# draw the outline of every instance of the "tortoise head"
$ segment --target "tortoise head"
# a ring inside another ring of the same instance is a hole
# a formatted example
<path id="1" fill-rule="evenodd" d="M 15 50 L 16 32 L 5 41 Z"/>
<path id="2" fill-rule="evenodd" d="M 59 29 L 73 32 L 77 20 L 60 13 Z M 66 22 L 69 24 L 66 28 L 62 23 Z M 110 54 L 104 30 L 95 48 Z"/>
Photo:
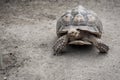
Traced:
<path id="1" fill-rule="evenodd" d="M 80 37 L 80 31 L 76 29 L 72 28 L 70 29 L 69 29 L 67 34 L 69 38 L 76 38 Z"/>

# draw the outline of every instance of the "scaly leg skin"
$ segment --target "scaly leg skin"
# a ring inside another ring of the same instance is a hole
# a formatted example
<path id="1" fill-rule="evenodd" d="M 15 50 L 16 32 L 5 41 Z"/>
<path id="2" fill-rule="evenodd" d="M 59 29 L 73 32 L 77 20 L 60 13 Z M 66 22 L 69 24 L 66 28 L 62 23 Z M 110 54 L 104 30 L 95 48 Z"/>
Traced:
<path id="1" fill-rule="evenodd" d="M 53 47 L 54 55 L 58 55 L 57 56 L 62 54 L 63 50 L 66 48 L 68 41 L 67 35 L 63 35 L 65 36 L 60 37 L 55 43 Z"/>
<path id="2" fill-rule="evenodd" d="M 99 51 L 100 53 L 104 53 L 104 54 L 108 52 L 109 49 L 110 48 L 99 39 L 93 36 L 90 36 L 90 40 L 93 44 Z"/>
<path id="3" fill-rule="evenodd" d="M 98 43 L 96 47 L 99 49 L 100 53 L 107 53 L 109 49 L 109 47 L 107 45 L 100 41 L 100 43 L 98 40 Z"/>

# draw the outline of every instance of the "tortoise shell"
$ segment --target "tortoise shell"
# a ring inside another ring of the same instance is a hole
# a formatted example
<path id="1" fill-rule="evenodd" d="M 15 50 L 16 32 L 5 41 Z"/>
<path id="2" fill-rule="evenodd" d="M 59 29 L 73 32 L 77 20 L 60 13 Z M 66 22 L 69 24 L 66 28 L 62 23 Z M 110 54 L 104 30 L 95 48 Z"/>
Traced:
<path id="1" fill-rule="evenodd" d="M 79 6 L 75 8 L 69 11 L 68 11 L 61 16 L 57 22 L 56 28 L 56 32 L 58 36 L 61 36 L 66 34 L 70 28 L 74 28 L 85 31 L 91 33 L 96 36 L 96 37 L 101 38 L 102 33 L 103 29 L 102 23 L 98 17 L 97 17 L 96 13 L 92 12 L 94 11 L 88 10 L 85 8 L 81 6 Z"/>

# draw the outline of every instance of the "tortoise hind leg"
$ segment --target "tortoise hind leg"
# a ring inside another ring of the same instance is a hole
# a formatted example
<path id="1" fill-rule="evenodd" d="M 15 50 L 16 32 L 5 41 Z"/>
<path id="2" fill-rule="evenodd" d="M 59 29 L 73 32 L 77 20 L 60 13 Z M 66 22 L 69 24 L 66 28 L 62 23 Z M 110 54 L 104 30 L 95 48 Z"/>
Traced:
<path id="1" fill-rule="evenodd" d="M 66 35 L 65 35 L 61 37 L 60 37 L 55 43 L 53 47 L 54 55 L 61 55 L 66 46 L 67 46 L 68 40 Z"/>

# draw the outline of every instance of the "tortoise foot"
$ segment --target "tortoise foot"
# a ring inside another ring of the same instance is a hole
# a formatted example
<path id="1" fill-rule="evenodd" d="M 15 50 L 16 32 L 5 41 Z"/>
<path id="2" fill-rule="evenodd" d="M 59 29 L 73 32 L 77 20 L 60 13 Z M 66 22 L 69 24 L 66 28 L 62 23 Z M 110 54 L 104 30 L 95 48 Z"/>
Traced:
<path id="1" fill-rule="evenodd" d="M 109 48 L 106 44 L 100 43 L 98 43 L 98 48 L 101 54 L 102 53 L 107 53 L 109 49 Z"/>

